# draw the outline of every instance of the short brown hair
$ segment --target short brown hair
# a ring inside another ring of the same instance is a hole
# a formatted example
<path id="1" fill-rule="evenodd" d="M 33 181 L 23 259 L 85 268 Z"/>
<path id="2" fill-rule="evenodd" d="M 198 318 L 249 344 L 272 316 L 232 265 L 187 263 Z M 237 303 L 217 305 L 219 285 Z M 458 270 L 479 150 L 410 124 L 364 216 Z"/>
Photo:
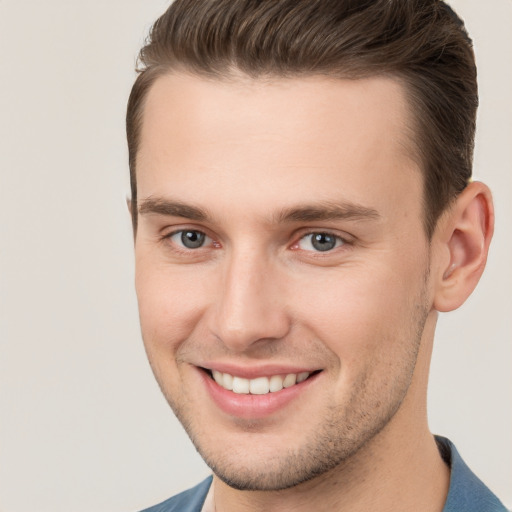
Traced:
<path id="1" fill-rule="evenodd" d="M 255 78 L 267 75 L 282 77 L 295 77 L 315 75 L 354 79 L 379 75 L 395 77 L 404 84 L 413 118 L 415 155 L 424 173 L 425 231 L 430 238 L 440 215 L 455 196 L 464 189 L 471 177 L 476 113 L 478 102 L 475 61 L 471 42 L 462 22 L 449 6 L 439 0 L 175 0 L 152 27 L 148 41 L 139 54 L 138 76 L 132 89 L 127 108 L 127 130 L 134 230 L 137 224 L 136 159 L 140 134 L 144 101 L 151 86 L 159 76 L 177 70 L 220 78 L 230 75 L 235 69 Z"/>

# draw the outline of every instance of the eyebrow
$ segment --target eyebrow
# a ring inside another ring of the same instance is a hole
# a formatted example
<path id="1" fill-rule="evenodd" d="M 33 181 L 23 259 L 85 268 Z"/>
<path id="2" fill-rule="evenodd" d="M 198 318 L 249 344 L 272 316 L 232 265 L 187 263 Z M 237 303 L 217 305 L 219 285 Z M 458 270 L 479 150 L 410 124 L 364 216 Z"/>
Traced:
<path id="1" fill-rule="evenodd" d="M 325 202 L 318 205 L 306 205 L 283 209 L 274 218 L 274 222 L 278 223 L 295 222 L 309 222 L 335 220 L 376 220 L 381 217 L 377 210 L 360 205 L 348 202 L 337 203 Z"/>
<path id="2" fill-rule="evenodd" d="M 349 202 L 336 203 L 330 202 L 324 202 L 313 205 L 301 205 L 283 209 L 271 217 L 272 223 L 279 224 L 297 222 L 309 222 L 335 220 L 376 220 L 381 217 L 377 210 Z M 153 214 L 185 218 L 196 221 L 206 221 L 212 218 L 207 210 L 178 201 L 156 197 L 150 197 L 143 200 L 138 209 L 140 215 Z"/>
<path id="3" fill-rule="evenodd" d="M 179 201 L 150 197 L 143 200 L 138 209 L 140 215 L 149 214 L 155 214 L 168 216 L 181 217 L 197 221 L 204 221 L 208 219 L 209 215 L 205 210 Z"/>

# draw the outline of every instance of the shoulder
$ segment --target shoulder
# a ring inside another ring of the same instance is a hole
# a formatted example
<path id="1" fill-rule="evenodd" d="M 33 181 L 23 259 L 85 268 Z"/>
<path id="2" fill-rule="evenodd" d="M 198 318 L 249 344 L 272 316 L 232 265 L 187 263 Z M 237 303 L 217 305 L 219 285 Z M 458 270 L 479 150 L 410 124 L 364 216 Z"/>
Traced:
<path id="1" fill-rule="evenodd" d="M 170 498 L 163 502 L 143 510 L 142 512 L 201 512 L 202 507 L 212 482 L 212 478 L 211 476 L 206 479 L 196 486 Z"/>
<path id="2" fill-rule="evenodd" d="M 451 469 L 451 473 L 449 491 L 443 512 L 508 512 L 504 505 L 470 469 L 466 464 L 451 441 L 440 436 L 436 436 L 436 440 L 440 451 L 444 459 Z"/>

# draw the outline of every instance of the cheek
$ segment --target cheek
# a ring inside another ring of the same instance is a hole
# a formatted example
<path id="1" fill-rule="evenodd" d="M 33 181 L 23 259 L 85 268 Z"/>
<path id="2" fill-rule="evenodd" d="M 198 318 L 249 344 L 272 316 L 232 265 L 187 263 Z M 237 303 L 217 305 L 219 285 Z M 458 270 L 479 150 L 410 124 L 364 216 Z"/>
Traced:
<path id="1" fill-rule="evenodd" d="M 397 273 L 388 267 L 364 265 L 364 269 L 339 269 L 320 281 L 315 279 L 303 280 L 299 287 L 303 293 L 293 293 L 298 298 L 296 315 L 341 361 L 349 372 L 365 363 L 396 357 L 396 353 L 403 349 L 402 345 L 407 342 L 413 323 L 412 314 L 416 305 L 416 294 L 407 279 L 397 279 Z M 315 298 L 312 302 L 303 299 L 305 295 Z"/>
<path id="2" fill-rule="evenodd" d="M 357 417 L 364 418 L 369 410 L 385 416 L 400 402 L 407 391 L 413 374 L 420 339 L 419 334 L 425 310 L 421 302 L 422 288 L 412 289 L 411 282 L 397 281 L 392 272 L 375 272 L 357 279 L 354 273 L 338 279 L 323 287 L 323 292 L 315 294 L 314 308 L 304 309 L 305 318 L 309 318 L 308 328 L 334 355 L 335 365 L 330 373 L 333 386 L 333 397 L 337 402 L 339 410 L 345 411 L 347 421 L 359 421 Z"/>
<path id="3" fill-rule="evenodd" d="M 207 295 L 201 275 L 191 267 L 175 269 L 169 266 L 141 259 L 136 263 L 136 287 L 142 333 L 147 350 L 153 352 L 165 349 L 175 349 L 187 338 L 197 325 L 204 310 Z"/>

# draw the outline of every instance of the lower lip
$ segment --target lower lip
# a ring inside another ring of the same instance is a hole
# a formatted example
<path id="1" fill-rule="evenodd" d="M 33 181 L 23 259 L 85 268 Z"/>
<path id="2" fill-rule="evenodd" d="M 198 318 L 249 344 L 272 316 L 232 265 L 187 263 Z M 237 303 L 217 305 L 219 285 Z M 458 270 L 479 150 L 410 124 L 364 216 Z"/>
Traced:
<path id="1" fill-rule="evenodd" d="M 270 392 L 264 395 L 248 394 L 238 394 L 220 387 L 205 371 L 200 370 L 204 384 L 209 394 L 216 405 L 224 412 L 232 416 L 248 419 L 264 418 L 287 406 L 307 390 L 319 377 L 320 373 L 314 375 L 302 382 L 276 392 Z"/>

